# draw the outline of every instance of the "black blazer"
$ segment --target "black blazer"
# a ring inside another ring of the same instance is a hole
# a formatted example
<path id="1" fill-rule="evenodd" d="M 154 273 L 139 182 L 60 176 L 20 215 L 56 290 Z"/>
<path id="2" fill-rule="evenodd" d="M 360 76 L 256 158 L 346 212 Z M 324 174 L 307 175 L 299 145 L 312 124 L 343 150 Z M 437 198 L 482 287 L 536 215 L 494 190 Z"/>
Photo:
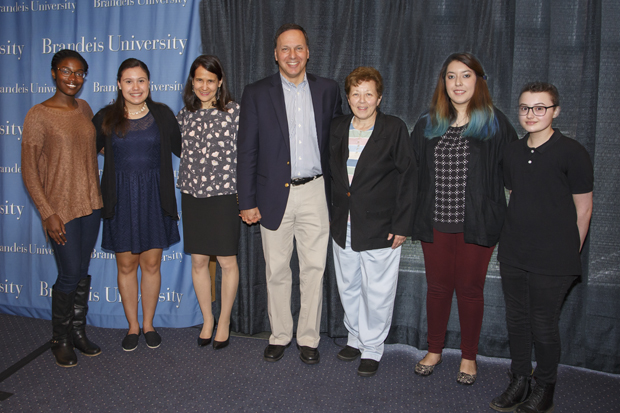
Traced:
<path id="1" fill-rule="evenodd" d="M 276 230 L 280 224 L 287 204 L 291 179 L 290 152 L 290 141 L 284 96 L 280 72 L 246 86 L 242 95 L 238 136 L 237 190 L 240 210 L 251 209 L 258 206 L 261 216 L 260 224 L 271 230 Z M 322 170 L 325 179 L 326 195 L 329 204 L 329 130 L 332 118 L 342 114 L 339 85 L 335 81 L 306 73 L 312 98 Z"/>
<path id="2" fill-rule="evenodd" d="M 407 236 L 411 234 L 413 209 L 416 191 L 417 169 L 414 155 L 406 125 L 401 119 L 378 112 L 373 131 L 358 161 L 351 186 L 349 182 L 346 165 L 349 154 L 349 128 L 353 115 L 342 116 L 332 121 L 330 140 L 330 163 L 332 174 L 332 213 L 331 230 L 334 241 L 343 248 L 345 247 L 347 225 L 349 213 L 351 217 L 351 248 L 355 251 L 359 251 L 391 247 L 393 239 L 388 241 L 388 234 Z"/>
<path id="3" fill-rule="evenodd" d="M 147 105 L 155 120 L 160 132 L 161 152 L 160 187 L 161 206 L 166 214 L 178 220 L 177 205 L 176 201 L 174 175 L 171 152 L 180 157 L 181 149 L 181 136 L 178 123 L 174 114 L 167 105 L 150 101 Z M 97 131 L 97 153 L 105 147 L 104 160 L 104 167 L 101 182 L 102 197 L 104 205 L 102 213 L 102 218 L 113 218 L 117 201 L 115 168 L 112 144 L 112 137 L 104 135 L 101 127 L 107 107 L 103 107 L 93 118 L 93 122 Z"/>

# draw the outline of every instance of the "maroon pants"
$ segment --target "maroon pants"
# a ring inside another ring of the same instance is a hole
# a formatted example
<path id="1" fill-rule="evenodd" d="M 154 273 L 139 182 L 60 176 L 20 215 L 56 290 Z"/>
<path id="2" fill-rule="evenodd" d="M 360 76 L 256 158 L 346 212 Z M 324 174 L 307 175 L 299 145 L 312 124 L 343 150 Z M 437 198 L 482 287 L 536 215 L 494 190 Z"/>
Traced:
<path id="1" fill-rule="evenodd" d="M 478 350 L 478 345 L 483 316 L 484 304 L 484 297 L 483 292 L 488 266 L 494 247 L 485 247 L 474 244 L 465 243 L 463 233 L 448 234 L 434 230 L 434 243 L 422 242 L 428 288 L 427 293 L 427 315 L 429 352 L 436 353 L 441 353 L 444 346 L 445 335 L 450 314 L 453 294 L 456 290 L 461 332 L 461 344 L 462 358 L 475 361 Z"/>

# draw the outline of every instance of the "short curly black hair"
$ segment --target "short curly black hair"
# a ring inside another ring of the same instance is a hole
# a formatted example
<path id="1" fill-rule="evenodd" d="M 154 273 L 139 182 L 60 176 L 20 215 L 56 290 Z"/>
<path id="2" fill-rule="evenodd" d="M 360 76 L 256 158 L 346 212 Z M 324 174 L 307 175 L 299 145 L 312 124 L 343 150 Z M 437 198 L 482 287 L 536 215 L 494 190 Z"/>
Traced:
<path id="1" fill-rule="evenodd" d="M 88 72 L 88 65 L 85 59 L 77 52 L 73 50 L 68 49 L 64 49 L 54 54 L 51 62 L 51 66 L 52 70 L 57 69 L 61 61 L 67 58 L 75 58 L 81 61 L 84 68 L 84 72 Z"/>

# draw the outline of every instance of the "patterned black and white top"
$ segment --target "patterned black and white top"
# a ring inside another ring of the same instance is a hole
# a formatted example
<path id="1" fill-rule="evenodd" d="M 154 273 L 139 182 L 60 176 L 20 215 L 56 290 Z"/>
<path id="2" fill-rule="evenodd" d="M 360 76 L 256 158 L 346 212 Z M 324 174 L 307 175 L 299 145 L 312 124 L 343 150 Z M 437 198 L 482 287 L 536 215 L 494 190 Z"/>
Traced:
<path id="1" fill-rule="evenodd" d="M 463 232 L 463 228 L 465 209 L 465 191 L 468 171 L 469 147 L 467 140 L 461 136 L 467 125 L 459 127 L 449 127 L 445 134 L 441 137 L 435 148 L 435 211 L 434 215 L 435 227 L 438 231 L 452 233 Z"/>
<path id="2" fill-rule="evenodd" d="M 185 107 L 176 115 L 182 134 L 182 148 L 177 185 L 181 192 L 200 198 L 223 195 L 236 194 L 237 138 L 240 106 L 235 102 L 229 102 L 226 107 L 228 111 L 220 111 L 214 108 L 208 109 L 200 109 L 195 112 L 188 111 Z"/>

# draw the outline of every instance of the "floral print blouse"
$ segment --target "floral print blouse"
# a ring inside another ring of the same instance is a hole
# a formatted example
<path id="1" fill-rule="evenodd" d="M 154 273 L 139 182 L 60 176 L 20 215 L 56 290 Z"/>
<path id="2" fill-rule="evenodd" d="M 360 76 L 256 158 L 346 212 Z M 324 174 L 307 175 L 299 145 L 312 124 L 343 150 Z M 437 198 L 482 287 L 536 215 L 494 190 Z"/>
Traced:
<path id="1" fill-rule="evenodd" d="M 182 135 L 182 148 L 177 185 L 181 192 L 200 198 L 224 195 L 236 194 L 237 134 L 240 108 L 237 103 L 230 101 L 226 107 L 226 111 L 221 111 L 215 108 L 205 109 L 200 109 L 195 112 L 190 112 L 184 107 L 176 116 Z"/>

